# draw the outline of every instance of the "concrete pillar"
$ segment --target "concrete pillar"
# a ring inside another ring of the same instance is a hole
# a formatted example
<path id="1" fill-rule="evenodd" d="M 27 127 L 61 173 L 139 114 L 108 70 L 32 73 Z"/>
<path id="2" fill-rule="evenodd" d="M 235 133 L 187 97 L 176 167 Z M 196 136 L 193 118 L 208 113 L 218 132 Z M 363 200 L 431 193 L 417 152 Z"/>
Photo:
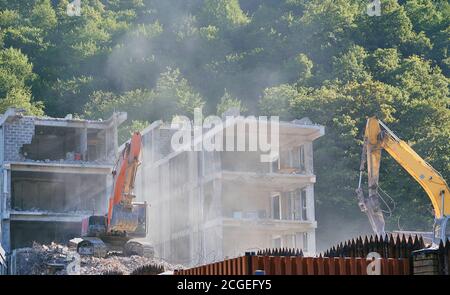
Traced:
<path id="1" fill-rule="evenodd" d="M 0 218 L 2 218 L 6 208 L 6 196 L 8 192 L 7 190 L 8 186 L 7 183 L 8 179 L 7 175 L 7 171 L 6 169 L 2 169 L 1 172 L 1 177 L 0 181 L 1 185 L 0 198 Z"/>
<path id="2" fill-rule="evenodd" d="M 8 219 L 2 219 L 1 226 L 1 240 L 2 238 L 1 244 L 6 253 L 10 253 L 11 251 L 11 243 L 10 224 L 10 220 Z"/>
<path id="3" fill-rule="evenodd" d="M 113 178 L 112 173 L 110 173 L 105 176 L 105 181 L 106 191 L 105 189 L 106 194 L 104 196 L 103 203 L 104 205 L 105 203 L 104 208 L 106 208 L 106 212 L 107 212 L 109 204 L 109 198 L 112 194 L 113 190 Z"/>
<path id="4" fill-rule="evenodd" d="M 113 140 L 114 152 L 114 157 L 116 157 L 118 153 L 118 137 L 117 120 L 117 115 L 118 114 L 114 113 L 113 120 L 113 137 L 112 135 Z"/>
<path id="5" fill-rule="evenodd" d="M 11 209 L 11 172 L 9 164 L 3 166 L 8 166 L 4 170 L 4 179 L 3 177 L 4 185 L 3 195 L 4 197 L 4 208 L 3 206 L 4 212 L 4 216 L 5 218 L 9 218 L 9 213 Z"/>
<path id="6" fill-rule="evenodd" d="M 11 172 L 9 168 L 9 163 L 7 166 L 4 163 L 5 169 L 3 169 L 2 188 L 3 188 L 1 194 L 2 198 L 0 206 L 2 207 L 2 214 L 0 215 L 1 225 L 1 242 L 2 246 L 6 253 L 11 253 L 11 244 L 10 223 L 10 219 L 11 202 L 10 198 L 11 186 Z"/>
<path id="7" fill-rule="evenodd" d="M 305 168 L 306 172 L 312 174 L 314 173 L 313 164 L 313 146 L 312 142 L 308 142 L 304 144 L 305 152 Z"/>
<path id="8" fill-rule="evenodd" d="M 107 161 L 111 160 L 110 159 L 111 143 L 111 133 L 110 129 L 106 129 L 105 132 L 105 147 L 104 145 L 105 159 Z"/>
<path id="9" fill-rule="evenodd" d="M 315 185 L 311 184 L 304 189 L 306 189 L 307 205 L 307 210 L 308 220 L 314 222 L 315 220 L 315 213 L 314 192 L 314 186 Z M 308 252 L 310 255 L 314 255 L 316 251 L 315 229 L 314 228 L 308 231 Z"/>
<path id="10" fill-rule="evenodd" d="M 222 199 L 223 195 L 222 180 L 219 179 L 214 181 L 214 205 L 216 212 L 216 216 L 220 218 L 223 214 L 222 209 Z M 216 254 L 218 258 L 218 259 L 222 259 L 225 255 L 224 250 L 224 229 L 222 221 L 221 223 L 220 221 L 219 225 L 215 226 L 217 228 L 216 233 L 216 237 L 217 241 L 216 241 L 215 245 L 217 245 L 216 250 Z"/>
<path id="11" fill-rule="evenodd" d="M 85 161 L 87 160 L 87 128 L 82 128 L 80 132 L 80 151 L 82 159 Z"/>
<path id="12" fill-rule="evenodd" d="M 189 251 L 190 249 L 189 258 L 190 262 L 196 264 L 203 255 L 202 251 L 201 230 L 199 225 L 201 218 L 202 208 L 199 203 L 200 203 L 199 196 L 194 191 L 189 189 L 186 193 L 186 186 L 187 185 L 183 185 L 182 190 L 185 192 L 179 197 L 184 198 L 189 198 L 188 204 L 188 208 L 184 208 L 189 211 L 188 219 L 185 223 L 189 225 Z M 191 171 L 193 166 L 193 153 L 185 152 L 186 156 L 184 165 L 187 165 L 189 171 Z M 188 175 L 184 176 L 177 176 L 184 180 L 186 178 L 188 184 L 192 182 L 193 177 L 193 173 L 189 173 Z M 179 163 L 175 169 L 181 169 L 180 164 Z M 180 157 L 181 155 L 177 156 Z"/>
<path id="13" fill-rule="evenodd" d="M 306 190 L 307 208 L 307 219 L 311 221 L 315 221 L 315 213 L 314 194 L 314 186 L 312 183 L 305 188 Z"/>
<path id="14" fill-rule="evenodd" d="M 307 245 L 308 243 L 308 254 L 312 256 L 315 255 L 316 251 L 316 245 L 315 230 L 313 229 L 309 231 L 308 232 L 308 240 Z"/>
<path id="15" fill-rule="evenodd" d="M 280 216 L 282 220 L 290 220 L 292 217 L 290 210 L 291 209 L 292 210 L 295 208 L 290 208 L 290 203 L 291 193 L 287 191 L 283 192 L 280 192 L 281 211 L 281 215 Z M 298 192 L 296 191 L 294 191 L 294 194 Z"/>

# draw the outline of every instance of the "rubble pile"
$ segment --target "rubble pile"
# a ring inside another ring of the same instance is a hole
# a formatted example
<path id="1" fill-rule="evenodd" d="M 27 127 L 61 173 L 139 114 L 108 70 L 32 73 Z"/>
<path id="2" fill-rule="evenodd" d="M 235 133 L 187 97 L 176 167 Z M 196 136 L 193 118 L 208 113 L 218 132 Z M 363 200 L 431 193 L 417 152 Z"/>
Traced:
<path id="1" fill-rule="evenodd" d="M 66 265 L 73 259 L 69 256 L 70 251 L 67 247 L 54 243 L 50 245 L 41 245 L 35 242 L 31 248 L 16 249 L 15 268 L 16 274 L 25 275 L 42 275 L 51 274 L 62 275 L 67 274 L 66 269 Z"/>
<path id="2" fill-rule="evenodd" d="M 35 242 L 32 247 L 17 249 L 15 257 L 15 273 L 21 275 L 68 275 L 69 266 L 72 265 L 78 255 L 74 249 L 54 243 L 47 245 L 41 245 Z M 160 259 L 137 256 L 122 256 L 117 253 L 112 253 L 105 258 L 101 258 L 90 256 L 81 256 L 79 264 L 79 273 L 82 275 L 122 274 L 127 275 L 138 272 L 143 269 L 152 269 L 164 271 L 170 271 L 176 269 L 184 269 L 183 265 L 172 265 Z"/>
<path id="3" fill-rule="evenodd" d="M 149 265 L 153 265 L 161 268 L 165 271 L 177 269 L 184 269 L 184 267 L 180 265 L 172 265 L 164 261 L 154 258 L 150 258 L 138 256 L 133 256 L 127 257 L 114 255 L 106 258 L 100 258 L 89 256 L 82 256 L 81 261 L 81 274 L 90 275 L 104 274 L 113 273 L 119 272 L 125 275 L 130 274 L 135 270 Z"/>

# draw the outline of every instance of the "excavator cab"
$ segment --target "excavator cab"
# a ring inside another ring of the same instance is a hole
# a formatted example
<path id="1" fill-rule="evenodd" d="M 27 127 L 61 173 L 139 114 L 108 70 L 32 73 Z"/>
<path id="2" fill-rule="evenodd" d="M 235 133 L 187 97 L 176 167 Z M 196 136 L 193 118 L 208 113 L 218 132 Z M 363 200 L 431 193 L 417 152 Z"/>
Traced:
<path id="1" fill-rule="evenodd" d="M 88 227 L 86 235 L 89 236 L 96 237 L 104 235 L 106 232 L 106 227 L 107 229 L 106 222 L 106 216 L 104 215 L 93 215 L 88 218 Z"/>
<path id="2" fill-rule="evenodd" d="M 138 221 L 137 226 L 134 232 L 130 235 L 134 237 L 146 237 L 148 231 L 147 230 L 147 219 L 146 221 L 147 215 L 147 208 L 148 204 L 145 202 L 134 202 L 133 204 L 134 210 L 137 214 L 138 218 Z"/>
<path id="3" fill-rule="evenodd" d="M 435 218 L 435 221 L 433 231 L 433 244 L 439 245 L 441 241 L 445 242 L 447 240 L 445 239 L 450 239 L 450 216 L 446 216 L 439 218 Z"/>

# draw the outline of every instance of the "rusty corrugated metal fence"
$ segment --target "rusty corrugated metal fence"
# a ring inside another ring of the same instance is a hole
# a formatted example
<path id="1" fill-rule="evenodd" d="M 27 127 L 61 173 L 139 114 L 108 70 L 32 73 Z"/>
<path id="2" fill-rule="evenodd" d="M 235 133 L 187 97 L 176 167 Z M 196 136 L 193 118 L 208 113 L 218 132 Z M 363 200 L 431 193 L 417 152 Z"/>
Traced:
<path id="1" fill-rule="evenodd" d="M 176 275 L 240 275 L 255 274 L 256 270 L 263 271 L 267 275 L 367 275 L 367 268 L 371 261 L 365 258 L 345 257 L 312 257 L 290 256 L 269 256 L 248 255 L 240 257 L 183 270 L 178 270 L 173 273 Z M 409 259 L 383 258 L 379 258 L 380 274 L 385 275 L 410 275 L 411 271 Z"/>
<path id="2" fill-rule="evenodd" d="M 303 252 L 298 249 L 266 249 L 240 257 L 196 267 L 186 270 L 174 271 L 179 275 L 240 275 L 253 274 L 258 270 L 270 275 L 366 275 L 368 266 L 373 260 L 367 259 L 368 253 L 377 253 L 381 275 L 406 275 L 424 272 L 425 266 L 433 270 L 432 273 L 441 274 L 450 274 L 450 243 L 447 239 L 446 242 L 441 241 L 439 247 L 425 250 L 433 254 L 425 259 L 414 255 L 423 251 L 414 252 L 426 248 L 423 237 L 399 235 L 389 235 L 385 236 L 373 236 L 353 239 L 332 247 L 317 257 L 303 257 Z"/>

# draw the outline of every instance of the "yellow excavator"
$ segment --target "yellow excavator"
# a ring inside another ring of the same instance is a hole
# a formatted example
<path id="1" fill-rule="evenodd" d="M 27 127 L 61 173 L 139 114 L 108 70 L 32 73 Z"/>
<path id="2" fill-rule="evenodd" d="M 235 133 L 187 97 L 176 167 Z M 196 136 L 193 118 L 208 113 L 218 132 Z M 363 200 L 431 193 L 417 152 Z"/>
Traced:
<path id="1" fill-rule="evenodd" d="M 367 120 L 364 137 L 363 151 L 361 157 L 359 184 L 356 190 L 360 209 L 367 214 L 370 223 L 375 234 L 380 235 L 385 235 L 385 223 L 383 213 L 380 207 L 378 188 L 379 190 L 379 174 L 381 158 L 381 153 L 383 149 L 387 152 L 420 184 L 427 194 L 433 206 L 434 210 L 435 220 L 433 234 L 433 244 L 438 244 L 450 237 L 450 226 L 448 223 L 450 216 L 450 190 L 444 178 L 429 164 L 423 159 L 404 141 L 398 137 L 381 121 L 374 117 L 372 117 Z M 367 163 L 368 181 L 368 197 L 364 196 L 362 185 L 362 177 Z"/>

